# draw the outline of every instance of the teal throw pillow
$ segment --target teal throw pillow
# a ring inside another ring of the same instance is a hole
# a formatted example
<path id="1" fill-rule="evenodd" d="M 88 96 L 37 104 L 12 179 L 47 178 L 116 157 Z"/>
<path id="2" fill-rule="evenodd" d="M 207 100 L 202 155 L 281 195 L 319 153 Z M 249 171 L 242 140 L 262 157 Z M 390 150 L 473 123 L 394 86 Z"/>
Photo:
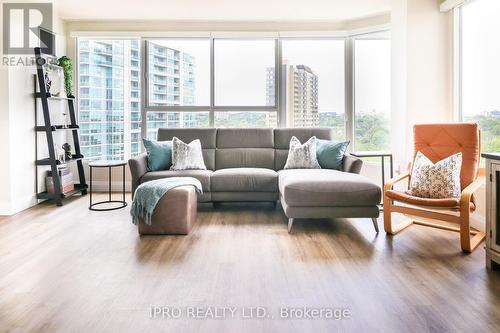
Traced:
<path id="1" fill-rule="evenodd" d="M 349 141 L 337 142 L 326 140 L 317 139 L 317 145 L 316 149 L 317 159 L 321 167 L 327 169 L 341 170 L 342 168 L 343 157 L 350 142 Z"/>
<path id="2" fill-rule="evenodd" d="M 172 141 L 156 141 L 143 138 L 143 142 L 147 153 L 147 163 L 148 171 L 152 171 L 165 170 L 169 169 L 172 164 Z"/>

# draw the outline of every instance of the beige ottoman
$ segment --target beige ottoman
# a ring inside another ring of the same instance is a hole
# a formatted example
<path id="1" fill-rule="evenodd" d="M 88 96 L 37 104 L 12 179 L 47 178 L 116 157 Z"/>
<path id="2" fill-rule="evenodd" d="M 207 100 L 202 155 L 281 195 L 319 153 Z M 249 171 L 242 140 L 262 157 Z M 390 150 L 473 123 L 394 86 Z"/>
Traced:
<path id="1" fill-rule="evenodd" d="M 169 190 L 159 201 L 153 213 L 151 221 L 151 225 L 147 225 L 141 218 L 138 227 L 139 234 L 144 235 L 185 235 L 189 233 L 195 221 L 197 213 L 197 195 L 194 186 L 181 186 Z"/>

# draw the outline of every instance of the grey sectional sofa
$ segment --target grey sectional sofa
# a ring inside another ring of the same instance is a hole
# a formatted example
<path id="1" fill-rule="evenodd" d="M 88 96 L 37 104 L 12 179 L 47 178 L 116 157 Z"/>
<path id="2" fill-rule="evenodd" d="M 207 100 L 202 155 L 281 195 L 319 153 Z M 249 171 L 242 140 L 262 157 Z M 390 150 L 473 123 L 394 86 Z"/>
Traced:
<path id="1" fill-rule="evenodd" d="M 204 193 L 197 199 L 202 202 L 280 201 L 284 211 L 289 220 L 288 226 L 290 232 L 294 218 L 321 218 L 340 217 L 371 218 L 378 233 L 376 219 L 379 215 L 378 205 L 381 198 L 381 189 L 365 177 L 359 175 L 363 161 L 349 154 L 344 157 L 342 171 L 326 169 L 301 169 L 283 170 L 287 157 L 291 137 L 295 136 L 303 143 L 314 135 L 319 139 L 332 140 L 331 130 L 327 128 L 293 128 L 289 129 L 245 128 L 238 129 L 214 128 L 180 129 L 158 129 L 158 141 L 170 140 L 175 136 L 185 142 L 190 142 L 195 139 L 200 139 L 202 145 L 204 161 L 208 170 L 162 171 L 147 172 L 146 153 L 128 161 L 132 176 L 132 194 L 139 184 L 150 180 L 168 177 L 191 176 L 200 180 Z"/>

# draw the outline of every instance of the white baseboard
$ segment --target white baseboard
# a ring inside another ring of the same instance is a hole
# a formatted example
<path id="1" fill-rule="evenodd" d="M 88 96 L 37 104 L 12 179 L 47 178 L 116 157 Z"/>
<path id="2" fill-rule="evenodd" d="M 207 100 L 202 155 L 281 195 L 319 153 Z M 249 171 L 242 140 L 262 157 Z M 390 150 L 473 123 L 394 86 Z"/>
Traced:
<path id="1" fill-rule="evenodd" d="M 12 215 L 12 212 L 10 202 L 0 202 L 0 216 L 7 216 Z"/>
<path id="2" fill-rule="evenodd" d="M 0 203 L 0 215 L 7 216 L 13 215 L 34 206 L 38 203 L 35 195 L 31 195 L 23 197 L 18 197 L 16 198 L 16 202 L 14 204 L 10 203 Z"/>

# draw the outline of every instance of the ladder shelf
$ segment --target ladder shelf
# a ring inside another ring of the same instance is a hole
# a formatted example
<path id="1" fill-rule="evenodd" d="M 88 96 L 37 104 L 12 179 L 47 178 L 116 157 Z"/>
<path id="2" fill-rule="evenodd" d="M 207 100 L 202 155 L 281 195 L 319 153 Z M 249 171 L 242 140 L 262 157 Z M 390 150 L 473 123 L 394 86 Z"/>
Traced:
<path id="1" fill-rule="evenodd" d="M 47 147 L 49 157 L 40 159 L 36 156 L 35 161 L 35 166 L 50 166 L 51 173 L 54 185 L 54 193 L 44 192 L 37 193 L 37 199 L 45 199 L 54 200 L 57 206 L 63 206 L 63 199 L 79 193 L 86 195 L 88 186 L 86 182 L 82 161 L 84 156 L 81 153 L 78 131 L 80 128 L 76 121 L 75 109 L 74 104 L 75 98 L 72 96 L 64 97 L 54 96 L 47 92 L 45 81 L 45 66 L 47 55 L 43 54 L 38 46 L 34 50 L 36 61 L 36 69 L 34 93 L 35 103 L 35 126 L 34 128 L 37 133 L 45 133 Z M 71 131 L 75 151 L 71 158 L 61 162 L 56 156 L 53 134 L 59 131 Z M 79 183 L 75 185 L 74 190 L 64 193 L 61 192 L 61 178 L 58 171 L 58 165 L 72 163 L 76 161 L 79 179 Z M 60 125 L 52 125 L 50 115 L 49 100 L 60 101 L 66 101 L 70 118 L 70 123 L 68 126 Z M 39 126 L 37 122 L 38 106 L 37 100 L 41 101 L 44 125 Z M 38 156 L 38 138 L 35 134 L 35 151 Z M 38 170 L 36 173 L 36 185 L 38 188 Z"/>

